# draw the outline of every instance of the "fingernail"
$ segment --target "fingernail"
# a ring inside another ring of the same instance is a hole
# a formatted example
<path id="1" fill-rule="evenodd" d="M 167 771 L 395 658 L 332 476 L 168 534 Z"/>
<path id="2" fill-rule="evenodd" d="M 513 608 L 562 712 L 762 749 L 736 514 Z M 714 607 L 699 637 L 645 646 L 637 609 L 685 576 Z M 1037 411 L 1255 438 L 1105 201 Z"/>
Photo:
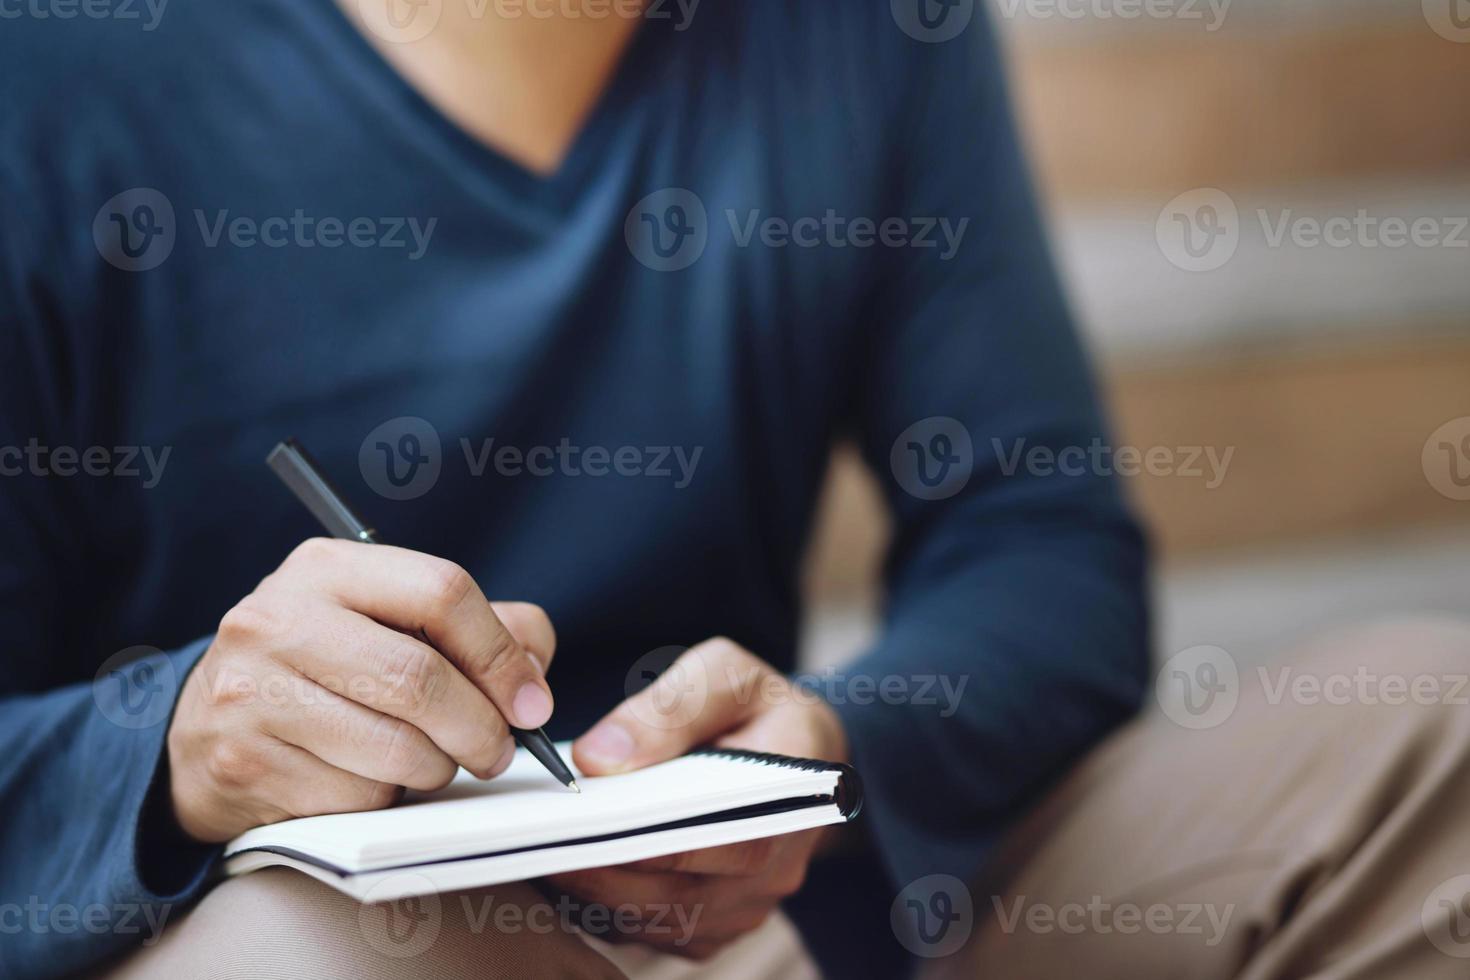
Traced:
<path id="1" fill-rule="evenodd" d="M 617 768 L 632 756 L 635 746 L 632 736 L 622 725 L 611 722 L 604 722 L 594 727 L 581 741 L 579 746 L 580 752 L 590 760 L 606 768 Z"/>
<path id="2" fill-rule="evenodd" d="M 536 729 L 544 725 L 551 716 L 553 708 L 551 697 L 543 688 L 533 683 L 528 682 L 521 687 L 515 696 L 512 707 L 515 715 L 517 728 Z"/>

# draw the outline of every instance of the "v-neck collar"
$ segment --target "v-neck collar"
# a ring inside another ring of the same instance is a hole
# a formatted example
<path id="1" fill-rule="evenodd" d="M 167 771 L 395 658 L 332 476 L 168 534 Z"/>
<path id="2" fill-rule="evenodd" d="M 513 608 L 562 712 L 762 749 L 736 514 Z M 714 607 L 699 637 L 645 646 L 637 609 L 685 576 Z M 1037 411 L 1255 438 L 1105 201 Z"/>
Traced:
<path id="1" fill-rule="evenodd" d="M 465 129 L 433 103 L 388 61 L 333 0 L 319 0 L 332 31 L 342 36 L 359 65 L 378 80 L 405 111 L 433 131 L 433 136 L 475 172 L 491 180 L 501 192 L 516 200 L 562 213 L 575 204 L 578 192 L 589 185 L 590 172 L 597 166 L 611 137 L 617 134 L 626 111 L 646 89 L 644 84 L 653 74 L 663 22 L 644 18 L 617 58 L 610 77 L 583 120 L 556 171 L 546 175 L 528 167 Z"/>

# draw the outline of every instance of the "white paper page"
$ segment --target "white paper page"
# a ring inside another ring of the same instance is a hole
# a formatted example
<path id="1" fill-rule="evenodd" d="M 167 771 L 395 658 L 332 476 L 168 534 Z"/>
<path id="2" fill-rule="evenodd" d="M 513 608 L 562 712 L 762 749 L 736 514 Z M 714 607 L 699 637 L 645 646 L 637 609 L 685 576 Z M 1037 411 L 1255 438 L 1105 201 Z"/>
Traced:
<path id="1" fill-rule="evenodd" d="M 614 865 L 700 848 L 714 847 L 838 823 L 845 819 L 835 804 L 787 812 L 653 833 L 597 843 L 555 847 L 494 857 L 416 866 L 400 870 L 372 871 L 358 875 L 342 876 L 307 863 L 265 852 L 248 852 L 229 860 L 226 869 L 229 874 L 241 874 L 267 867 L 285 866 L 297 869 L 363 902 L 391 901 L 410 896 L 483 887 L 586 868 Z"/>
<path id="2" fill-rule="evenodd" d="M 352 872 L 542 845 L 625 831 L 723 812 L 752 804 L 834 793 L 839 776 L 835 771 L 812 771 L 713 756 L 688 756 L 628 774 L 595 778 L 576 773 L 581 795 L 563 787 L 522 749 L 506 773 L 486 783 L 463 771 L 445 790 L 425 796 L 413 795 L 404 804 L 389 810 L 301 818 L 249 831 L 226 846 L 226 856 L 257 847 L 289 848 Z M 569 745 L 558 748 L 569 761 Z"/>

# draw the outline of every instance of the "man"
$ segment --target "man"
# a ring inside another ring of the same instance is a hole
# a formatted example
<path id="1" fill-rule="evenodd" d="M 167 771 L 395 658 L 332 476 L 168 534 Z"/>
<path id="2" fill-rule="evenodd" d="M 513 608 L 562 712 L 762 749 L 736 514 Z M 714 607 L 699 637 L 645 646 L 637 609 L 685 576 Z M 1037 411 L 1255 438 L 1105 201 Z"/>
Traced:
<path id="1" fill-rule="evenodd" d="M 548 725 L 593 773 L 646 764 L 708 740 L 855 762 L 868 786 L 858 840 L 805 836 L 653 866 L 580 874 L 546 883 L 591 904 L 682 902 L 705 909 L 684 953 L 706 957 L 758 924 L 805 879 L 787 910 L 828 970 L 898 961 L 887 909 L 901 884 L 934 871 L 969 876 L 1010 815 L 1138 703 L 1146 664 L 1141 541 L 1108 478 L 1002 472 L 989 440 L 1062 448 L 1101 436 L 1089 380 L 1046 254 L 983 16 L 944 44 L 915 39 L 884 4 L 720 4 L 579 17 L 580 5 L 433 4 L 427 34 L 384 5 L 253 0 L 169 6 L 156 21 L 26 16 L 6 22 L 2 164 L 12 209 L 3 233 L 4 446 L 108 450 L 101 477 L 39 452 L 3 483 L 4 746 L 0 894 L 54 905 L 183 909 L 203 894 L 219 842 L 263 820 L 389 805 L 398 787 L 440 786 L 457 763 L 490 778 L 506 764 L 507 722 Z M 662 731 L 619 704 L 660 649 L 692 646 L 716 685 L 792 670 L 798 620 L 797 569 L 829 447 L 845 433 L 857 440 L 884 481 L 897 525 L 883 637 L 854 667 L 813 687 L 822 697 L 773 697 L 737 683 L 684 730 Z M 303 541 L 318 531 L 261 462 L 276 439 L 297 434 L 399 549 Z M 30 976 L 81 968 L 140 943 L 147 931 L 25 930 L 5 943 L 6 969 Z M 273 940 L 258 933 L 199 940 L 245 962 Z M 124 713 L 149 684 L 168 684 L 166 717 Z M 142 645 L 166 651 L 140 680 L 116 654 Z M 171 950 L 199 924 L 186 917 L 132 962 Z M 310 695 L 251 696 L 288 671 Z M 210 904 L 266 886 L 244 880 L 219 886 Z M 372 693 L 317 694 L 362 674 Z"/>
<path id="2" fill-rule="evenodd" d="M 984 17 L 966 5 L 761 2 L 702 6 L 294 0 L 176 3 L 143 19 L 28 10 L 4 25 L 0 160 L 10 213 L 0 235 L 0 309 L 5 337 L 0 444 L 13 449 L 0 490 L 0 619 L 6 639 L 0 738 L 0 898 L 31 911 L 0 952 L 8 976 L 102 968 L 116 975 L 590 975 L 666 968 L 668 954 L 751 967 L 789 914 L 811 954 L 832 974 L 896 973 L 906 958 L 888 911 L 903 887 L 935 873 L 970 879 L 1018 812 L 1139 704 L 1147 664 L 1143 544 L 1109 477 L 1012 463 L 1007 446 L 1055 452 L 1103 438 L 1088 375 L 1050 267 Z M 249 826 L 294 816 L 391 806 L 402 790 L 442 787 L 459 765 L 492 779 L 508 764 L 509 726 L 546 724 L 589 773 L 621 772 L 712 743 L 853 762 L 867 782 L 862 824 L 491 890 L 496 901 L 697 909 L 688 935 L 638 928 L 605 936 L 634 948 L 596 951 L 575 935 L 479 928 L 450 895 L 437 942 L 404 961 L 375 949 L 352 903 L 302 876 L 270 871 L 215 885 L 219 844 Z M 799 689 L 793 682 L 799 560 L 830 445 L 853 438 L 882 482 L 896 526 L 882 635 L 852 667 Z M 276 439 L 298 434 L 339 481 L 377 492 L 362 503 L 393 548 L 324 541 L 260 462 Z M 692 675 L 705 704 L 678 725 L 660 725 L 649 703 L 678 697 Z"/>

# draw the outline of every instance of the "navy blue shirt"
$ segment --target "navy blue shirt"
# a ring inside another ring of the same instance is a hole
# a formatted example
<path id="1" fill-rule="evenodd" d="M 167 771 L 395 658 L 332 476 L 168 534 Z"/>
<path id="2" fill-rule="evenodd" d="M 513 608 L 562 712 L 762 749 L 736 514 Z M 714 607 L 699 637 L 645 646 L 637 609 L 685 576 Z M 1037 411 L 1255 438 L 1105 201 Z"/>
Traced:
<path id="1" fill-rule="evenodd" d="M 277 439 L 299 435 L 388 540 L 461 562 L 491 596 L 540 602 L 559 630 L 554 736 L 573 737 L 623 697 L 649 652 L 727 634 L 782 670 L 792 670 L 799 622 L 798 569 L 830 447 L 850 437 L 876 473 L 895 523 L 880 636 L 838 682 L 817 685 L 841 713 L 867 788 L 867 851 L 819 865 L 791 908 L 824 964 L 888 934 L 888 903 L 903 885 L 927 873 L 976 874 L 998 833 L 1066 765 L 1136 708 L 1146 669 L 1142 542 L 1109 477 L 1016 461 L 1014 449 L 1086 447 L 1103 435 L 1087 370 L 1049 261 L 983 13 L 948 41 L 900 27 L 889 2 L 706 1 L 692 18 L 645 22 L 559 172 L 540 178 L 460 131 L 399 77 L 329 0 L 173 0 L 158 19 L 23 17 L 0 21 L 0 336 L 0 911 L 0 974 L 36 977 L 88 965 L 148 936 L 139 908 L 179 910 L 208 886 L 215 850 L 169 845 L 164 740 L 173 694 L 224 613 L 316 527 L 261 463 Z M 928 677 L 965 685 L 959 699 L 874 695 L 893 677 L 913 695 Z"/>

